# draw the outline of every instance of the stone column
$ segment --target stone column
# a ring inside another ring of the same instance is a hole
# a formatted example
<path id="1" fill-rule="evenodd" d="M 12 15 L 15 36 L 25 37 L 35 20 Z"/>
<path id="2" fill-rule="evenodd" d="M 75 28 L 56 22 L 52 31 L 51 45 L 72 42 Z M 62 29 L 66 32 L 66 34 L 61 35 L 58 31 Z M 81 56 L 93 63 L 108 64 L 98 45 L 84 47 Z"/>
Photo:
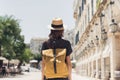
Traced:
<path id="1" fill-rule="evenodd" d="M 105 61 L 103 57 L 101 57 L 101 76 L 102 80 L 105 80 Z"/>
<path id="2" fill-rule="evenodd" d="M 90 64 L 88 60 L 88 67 L 87 65 L 88 69 L 88 77 L 90 77 Z"/>
<path id="3" fill-rule="evenodd" d="M 98 63 L 98 59 L 96 59 L 96 78 L 97 80 L 99 76 L 99 72 Z"/>
<path id="4" fill-rule="evenodd" d="M 98 60 L 98 56 L 96 56 L 96 80 L 97 79 L 99 78 L 99 69 Z M 98 47 L 96 47 L 96 55 L 98 54 Z"/>
<path id="5" fill-rule="evenodd" d="M 90 64 L 90 60 L 89 57 L 90 59 L 90 54 L 88 52 L 87 57 L 87 61 L 88 67 L 87 65 L 88 69 L 88 77 L 90 77 L 90 66 L 91 68 Z"/>
<path id="6" fill-rule="evenodd" d="M 85 72 L 85 76 L 87 76 L 87 65 L 85 61 L 85 70 L 84 68 Z"/>
<path id="7" fill-rule="evenodd" d="M 110 36 L 111 40 L 110 44 L 111 42 L 111 53 L 110 57 L 111 71 L 111 79 L 109 80 L 120 80 L 120 77 L 115 77 L 116 72 L 119 71 L 120 71 L 120 33 L 114 33 L 114 34 Z"/>
<path id="8" fill-rule="evenodd" d="M 93 79 L 94 73 L 94 71 L 93 60 L 91 62 L 91 76 Z"/>
<path id="9" fill-rule="evenodd" d="M 103 55 L 104 46 L 103 48 L 104 44 L 102 40 L 101 41 L 101 51 L 100 49 L 101 54 L 100 59 L 101 57 L 101 71 L 100 76 L 101 74 L 101 80 L 105 80 L 105 61 L 103 56 L 104 54 Z"/>

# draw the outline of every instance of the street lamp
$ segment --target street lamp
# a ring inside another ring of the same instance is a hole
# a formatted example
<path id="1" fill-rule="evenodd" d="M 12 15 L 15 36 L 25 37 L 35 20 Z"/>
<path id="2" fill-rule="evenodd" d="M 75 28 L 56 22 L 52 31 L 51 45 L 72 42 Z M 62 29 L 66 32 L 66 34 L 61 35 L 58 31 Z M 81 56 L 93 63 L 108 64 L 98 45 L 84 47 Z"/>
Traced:
<path id="1" fill-rule="evenodd" d="M 114 3 L 115 2 L 111 0 L 110 3 L 110 5 L 113 5 Z"/>
<path id="2" fill-rule="evenodd" d="M 92 39 L 90 45 L 91 48 L 94 47 L 94 44 Z"/>
<path id="3" fill-rule="evenodd" d="M 111 9 L 111 13 L 112 23 L 110 25 L 110 32 L 113 33 L 117 32 L 118 30 L 118 24 L 114 22 L 116 21 L 113 19 L 113 11 L 112 7 L 114 6 L 112 6 L 115 2 L 112 0 L 110 1 Z"/>
<path id="4" fill-rule="evenodd" d="M 104 40 L 108 39 L 107 38 L 107 33 L 104 28 L 101 33 L 101 38 Z"/>
<path id="5" fill-rule="evenodd" d="M 96 45 L 97 47 L 99 43 L 99 39 L 97 35 L 96 38 L 94 42 Z"/>
<path id="6" fill-rule="evenodd" d="M 90 48 L 90 46 L 91 45 L 87 44 L 87 48 Z"/>
<path id="7" fill-rule="evenodd" d="M 115 23 L 114 19 L 112 19 L 112 23 L 110 25 L 110 32 L 113 33 L 117 32 L 118 28 L 118 24 L 116 23 Z"/>

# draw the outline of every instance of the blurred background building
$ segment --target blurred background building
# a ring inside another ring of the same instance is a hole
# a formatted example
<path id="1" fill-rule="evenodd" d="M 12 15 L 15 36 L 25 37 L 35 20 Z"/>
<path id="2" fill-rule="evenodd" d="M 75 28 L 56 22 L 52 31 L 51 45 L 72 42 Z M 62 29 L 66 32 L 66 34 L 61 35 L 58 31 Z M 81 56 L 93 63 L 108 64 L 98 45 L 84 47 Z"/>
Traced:
<path id="1" fill-rule="evenodd" d="M 74 29 L 70 29 L 72 30 L 65 30 L 64 35 L 64 39 L 69 40 L 71 44 L 72 50 L 75 44 L 74 41 Z M 71 60 L 75 59 L 74 58 L 73 56 L 75 55 L 71 54 L 70 58 L 71 56 Z"/>
<path id="2" fill-rule="evenodd" d="M 33 54 L 39 54 L 42 47 L 42 43 L 48 39 L 46 38 L 32 38 L 30 42 L 30 50 L 31 50 Z"/>

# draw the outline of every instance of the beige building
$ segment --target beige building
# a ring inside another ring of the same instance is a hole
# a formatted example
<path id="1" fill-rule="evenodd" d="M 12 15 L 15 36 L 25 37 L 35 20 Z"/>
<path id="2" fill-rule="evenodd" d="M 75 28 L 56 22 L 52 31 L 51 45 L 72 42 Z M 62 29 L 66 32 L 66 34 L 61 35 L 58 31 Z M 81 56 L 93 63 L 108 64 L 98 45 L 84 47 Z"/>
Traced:
<path id="1" fill-rule="evenodd" d="M 77 61 L 76 66 L 77 72 L 82 76 L 89 77 L 90 79 L 91 80 L 120 80 L 120 0 L 75 0 L 73 8 L 74 8 L 74 17 L 76 21 L 75 24 L 75 44 L 73 53 Z"/>
<path id="2" fill-rule="evenodd" d="M 30 42 L 30 50 L 31 50 L 33 54 L 39 54 L 42 46 L 42 43 L 46 40 L 48 39 L 46 38 L 32 38 Z"/>

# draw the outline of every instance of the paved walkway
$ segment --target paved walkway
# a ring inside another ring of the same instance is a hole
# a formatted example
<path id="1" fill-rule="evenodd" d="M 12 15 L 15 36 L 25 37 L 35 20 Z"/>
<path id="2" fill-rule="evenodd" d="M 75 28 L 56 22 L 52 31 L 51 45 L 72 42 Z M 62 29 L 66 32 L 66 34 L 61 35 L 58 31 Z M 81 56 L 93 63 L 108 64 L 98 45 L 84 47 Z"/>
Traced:
<path id="1" fill-rule="evenodd" d="M 78 73 L 77 75 L 74 71 L 72 74 L 72 80 L 92 80 L 86 77 L 81 77 Z"/>
<path id="2" fill-rule="evenodd" d="M 39 72 L 24 72 L 24 75 L 17 75 L 12 77 L 4 78 L 0 78 L 0 80 L 40 80 L 41 79 L 40 76 L 41 78 L 41 73 Z"/>
<path id="3" fill-rule="evenodd" d="M 41 72 L 39 71 L 35 72 L 24 72 L 24 75 L 18 75 L 14 77 L 6 78 L 0 78 L 0 80 L 41 80 Z M 74 72 L 72 74 L 72 80 L 92 80 L 84 77 L 81 77 L 77 74 Z"/>

